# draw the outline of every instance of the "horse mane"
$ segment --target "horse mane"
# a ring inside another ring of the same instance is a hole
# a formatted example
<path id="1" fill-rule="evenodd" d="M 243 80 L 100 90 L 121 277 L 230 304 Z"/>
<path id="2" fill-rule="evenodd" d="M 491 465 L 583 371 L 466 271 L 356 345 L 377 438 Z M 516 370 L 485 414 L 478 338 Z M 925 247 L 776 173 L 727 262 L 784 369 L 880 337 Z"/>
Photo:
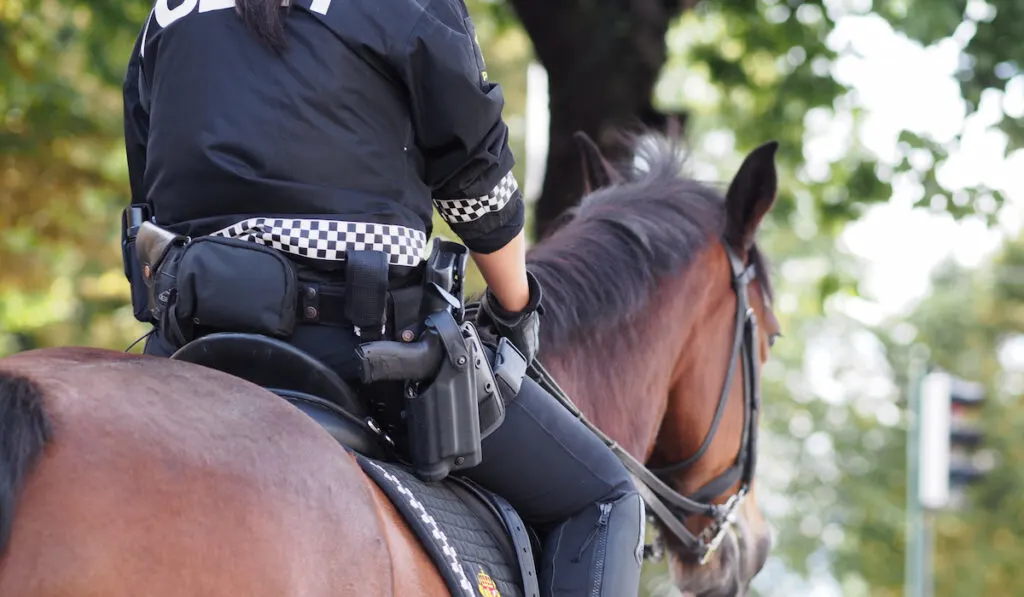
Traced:
<path id="1" fill-rule="evenodd" d="M 44 395 L 42 390 L 33 380 L 0 369 L 0 556 L 6 551 L 12 533 L 16 507 L 27 478 L 40 459 L 46 446 L 52 439 L 53 432 L 52 423 L 44 407 Z"/>
<path id="2" fill-rule="evenodd" d="M 724 195 L 710 185 L 684 176 L 683 170 L 687 156 L 662 135 L 647 134 L 633 139 L 631 143 L 636 160 L 621 169 L 625 182 L 601 188 L 586 196 L 577 207 L 569 211 L 557 232 L 535 245 L 528 254 L 528 267 L 542 285 L 545 294 L 543 323 L 541 327 L 542 345 L 547 349 L 558 351 L 583 338 L 592 338 L 598 330 L 612 330 L 636 316 L 649 304 L 662 280 L 679 274 L 704 248 L 724 234 L 727 223 Z M 757 262 L 765 291 L 769 292 L 761 253 L 755 248 L 749 256 Z"/>

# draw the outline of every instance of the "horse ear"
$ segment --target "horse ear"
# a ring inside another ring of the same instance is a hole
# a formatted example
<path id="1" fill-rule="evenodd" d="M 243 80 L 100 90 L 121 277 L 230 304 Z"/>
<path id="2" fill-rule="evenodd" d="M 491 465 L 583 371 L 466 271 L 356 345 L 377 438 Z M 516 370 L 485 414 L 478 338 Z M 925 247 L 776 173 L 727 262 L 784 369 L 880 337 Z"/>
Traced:
<path id="1" fill-rule="evenodd" d="M 579 147 L 583 172 L 585 194 L 612 184 L 618 184 L 624 182 L 622 175 L 611 166 L 609 162 L 605 159 L 596 143 L 584 131 L 577 131 L 573 136 Z"/>
<path id="2" fill-rule="evenodd" d="M 754 149 L 745 159 L 729 187 L 726 197 L 726 201 L 728 217 L 727 238 L 737 249 L 745 251 L 752 247 L 759 225 L 776 200 L 778 181 L 775 158 L 779 143 L 774 140 Z"/>

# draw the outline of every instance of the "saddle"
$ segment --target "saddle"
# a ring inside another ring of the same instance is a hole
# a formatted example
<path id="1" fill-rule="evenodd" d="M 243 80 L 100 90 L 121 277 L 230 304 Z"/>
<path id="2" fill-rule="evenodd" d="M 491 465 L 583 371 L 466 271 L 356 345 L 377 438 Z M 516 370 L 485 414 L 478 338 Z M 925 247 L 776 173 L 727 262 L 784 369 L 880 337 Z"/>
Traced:
<path id="1" fill-rule="evenodd" d="M 395 506 L 430 555 L 452 595 L 495 597 L 540 597 L 534 555 L 540 551 L 535 533 L 527 526 L 512 506 L 502 498 L 454 472 L 439 482 L 424 482 L 396 456 L 391 440 L 371 416 L 362 398 L 339 376 L 315 358 L 290 344 L 262 335 L 239 333 L 215 333 L 192 341 L 177 351 L 171 359 L 202 365 L 248 380 L 283 398 L 317 422 L 348 452 Z"/>

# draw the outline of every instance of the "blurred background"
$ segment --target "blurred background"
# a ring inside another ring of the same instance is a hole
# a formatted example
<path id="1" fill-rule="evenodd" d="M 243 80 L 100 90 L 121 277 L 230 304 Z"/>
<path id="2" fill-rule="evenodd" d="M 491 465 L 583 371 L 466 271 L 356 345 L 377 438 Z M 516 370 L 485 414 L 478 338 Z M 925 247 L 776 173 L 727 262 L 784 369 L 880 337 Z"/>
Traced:
<path id="1" fill-rule="evenodd" d="M 640 123 L 660 129 L 678 121 L 692 152 L 691 173 L 708 181 L 729 181 L 744 153 L 770 138 L 780 140 L 781 195 L 760 238 L 773 263 L 779 316 L 785 333 L 766 368 L 758 497 L 776 535 L 774 555 L 755 583 L 757 596 L 1024 596 L 1017 571 L 1024 546 L 1024 237 L 1024 36 L 1024 3 L 1019 0 L 744 0 L 468 0 L 492 80 L 502 83 L 520 179 L 531 203 L 531 231 L 538 232 L 580 196 L 579 162 L 570 134 L 584 129 L 617 158 L 611 127 Z M 119 248 L 119 211 L 127 202 L 128 185 L 121 133 L 121 82 L 130 48 L 152 5 L 142 0 L 0 0 L 0 355 L 43 346 L 81 344 L 122 349 L 147 330 L 132 317 Z M 919 410 L 940 413 L 927 435 L 935 451 L 952 444 L 950 466 L 917 448 Z M 922 512 L 917 496 L 917 471 L 922 469 L 941 485 L 951 479 L 948 501 L 940 488 Z M 663 567 L 648 567 L 644 595 L 670 595 Z M 937 369 L 956 375 L 952 384 L 932 383 L 921 393 L 923 375 Z M 963 392 L 958 379 L 976 384 Z"/>

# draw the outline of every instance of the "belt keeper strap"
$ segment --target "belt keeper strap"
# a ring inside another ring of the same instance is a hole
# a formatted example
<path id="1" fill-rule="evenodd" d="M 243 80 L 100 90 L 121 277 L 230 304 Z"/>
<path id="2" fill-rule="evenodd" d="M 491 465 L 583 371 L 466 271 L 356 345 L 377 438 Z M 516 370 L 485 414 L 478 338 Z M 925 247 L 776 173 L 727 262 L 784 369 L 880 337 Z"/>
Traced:
<path id="1" fill-rule="evenodd" d="M 345 273 L 346 285 L 345 316 L 354 325 L 357 335 L 367 341 L 373 341 L 382 338 L 385 332 L 389 268 L 388 255 L 380 251 L 348 251 L 346 255 L 346 269 Z"/>

